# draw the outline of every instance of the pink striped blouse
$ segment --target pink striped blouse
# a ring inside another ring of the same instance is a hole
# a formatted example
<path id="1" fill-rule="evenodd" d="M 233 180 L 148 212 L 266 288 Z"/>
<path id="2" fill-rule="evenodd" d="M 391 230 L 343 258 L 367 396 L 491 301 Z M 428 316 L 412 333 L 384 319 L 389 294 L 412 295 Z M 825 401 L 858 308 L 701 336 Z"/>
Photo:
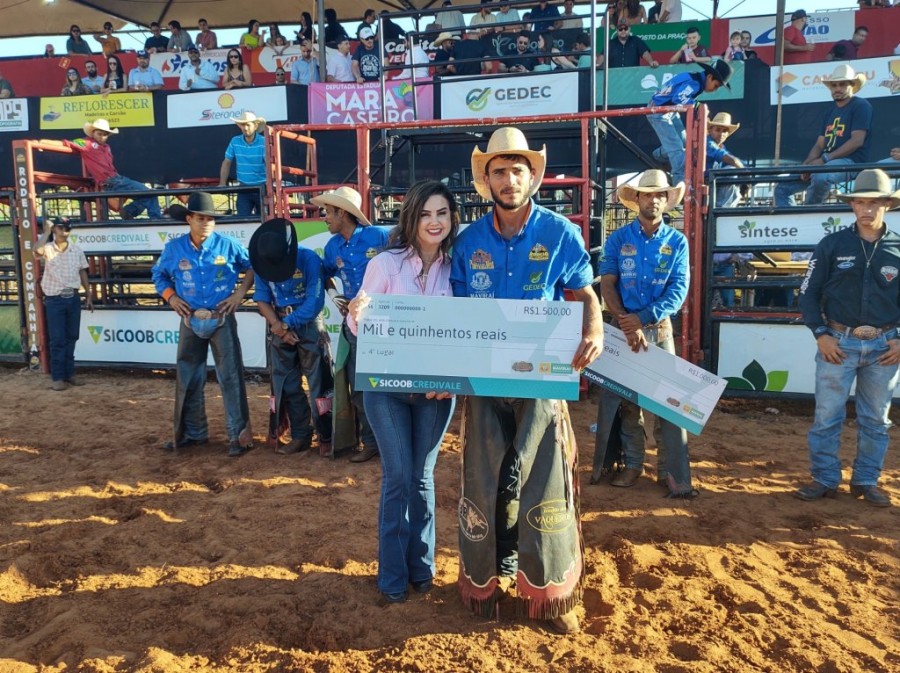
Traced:
<path id="1" fill-rule="evenodd" d="M 421 259 L 412 247 L 401 250 L 390 250 L 379 253 L 367 265 L 361 288 L 368 294 L 388 294 L 442 296 L 453 296 L 449 280 L 451 266 L 449 257 L 441 256 L 430 267 L 427 278 L 420 278 L 423 266 Z M 349 315 L 347 321 L 352 333 L 357 334 L 357 324 Z"/>

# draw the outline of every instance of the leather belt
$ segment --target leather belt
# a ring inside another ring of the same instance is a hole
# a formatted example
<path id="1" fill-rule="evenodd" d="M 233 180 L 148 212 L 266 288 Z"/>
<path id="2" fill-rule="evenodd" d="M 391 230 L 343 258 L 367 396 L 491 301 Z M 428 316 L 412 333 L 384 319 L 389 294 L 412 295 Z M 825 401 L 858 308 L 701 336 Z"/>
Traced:
<path id="1" fill-rule="evenodd" d="M 862 340 L 869 340 L 874 339 L 894 329 L 896 329 L 897 325 L 889 325 L 880 327 L 868 326 L 869 325 L 854 327 L 850 327 L 829 319 L 826 324 L 829 328 L 842 333 L 846 336 L 850 336 Z"/>
<path id="2" fill-rule="evenodd" d="M 59 294 L 54 296 L 62 298 L 73 298 L 78 291 L 79 290 L 71 288 L 66 288 L 61 290 Z"/>
<path id="3" fill-rule="evenodd" d="M 206 309 L 198 309 L 193 311 L 193 316 L 201 320 L 216 319 L 225 317 L 225 314 L 219 313 L 218 311 Z"/>

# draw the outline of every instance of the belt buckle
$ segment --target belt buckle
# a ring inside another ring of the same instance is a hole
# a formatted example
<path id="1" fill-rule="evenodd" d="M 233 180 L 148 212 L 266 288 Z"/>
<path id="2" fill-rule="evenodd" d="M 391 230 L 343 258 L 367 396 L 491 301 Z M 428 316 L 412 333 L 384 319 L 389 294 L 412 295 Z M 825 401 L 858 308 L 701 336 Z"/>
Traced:
<path id="1" fill-rule="evenodd" d="M 63 298 L 72 298 L 75 294 L 75 290 L 71 288 L 66 288 L 60 291 L 59 296 Z"/>
<path id="2" fill-rule="evenodd" d="M 292 305 L 288 305 L 282 309 L 282 311 L 285 316 L 289 315 L 293 313 L 293 307 Z"/>
<path id="3" fill-rule="evenodd" d="M 875 327 L 866 325 L 868 326 L 860 326 L 853 329 L 852 330 L 850 335 L 861 340 L 871 340 L 878 336 L 879 332 L 879 329 Z"/>
<path id="4" fill-rule="evenodd" d="M 205 309 L 199 309 L 195 310 L 193 315 L 197 318 L 201 320 L 207 320 L 212 318 L 213 312 L 209 310 L 204 308 Z"/>

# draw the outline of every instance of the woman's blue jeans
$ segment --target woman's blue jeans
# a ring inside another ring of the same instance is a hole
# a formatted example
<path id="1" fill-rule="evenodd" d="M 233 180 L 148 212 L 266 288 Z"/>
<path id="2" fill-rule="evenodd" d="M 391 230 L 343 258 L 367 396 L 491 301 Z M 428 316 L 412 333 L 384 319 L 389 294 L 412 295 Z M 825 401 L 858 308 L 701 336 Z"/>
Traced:
<path id="1" fill-rule="evenodd" d="M 441 443 L 455 405 L 455 399 L 429 400 L 420 394 L 364 392 L 364 403 L 367 417 L 375 434 L 380 452 L 383 471 L 379 514 L 378 589 L 385 594 L 405 592 L 409 583 L 417 583 L 432 579 L 434 575 L 435 525 L 435 501 L 433 473 Z"/>

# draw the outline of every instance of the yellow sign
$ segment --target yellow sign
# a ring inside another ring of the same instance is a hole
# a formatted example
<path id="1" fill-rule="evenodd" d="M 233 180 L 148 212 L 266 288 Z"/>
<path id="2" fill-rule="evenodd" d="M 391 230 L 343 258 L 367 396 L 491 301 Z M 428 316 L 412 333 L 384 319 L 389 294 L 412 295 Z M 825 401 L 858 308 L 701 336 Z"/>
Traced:
<path id="1" fill-rule="evenodd" d="M 40 129 L 48 130 L 82 129 L 84 124 L 100 118 L 106 119 L 112 128 L 154 126 L 154 114 L 153 93 L 118 93 L 106 96 L 94 95 L 63 97 L 49 97 L 40 99 Z"/>

